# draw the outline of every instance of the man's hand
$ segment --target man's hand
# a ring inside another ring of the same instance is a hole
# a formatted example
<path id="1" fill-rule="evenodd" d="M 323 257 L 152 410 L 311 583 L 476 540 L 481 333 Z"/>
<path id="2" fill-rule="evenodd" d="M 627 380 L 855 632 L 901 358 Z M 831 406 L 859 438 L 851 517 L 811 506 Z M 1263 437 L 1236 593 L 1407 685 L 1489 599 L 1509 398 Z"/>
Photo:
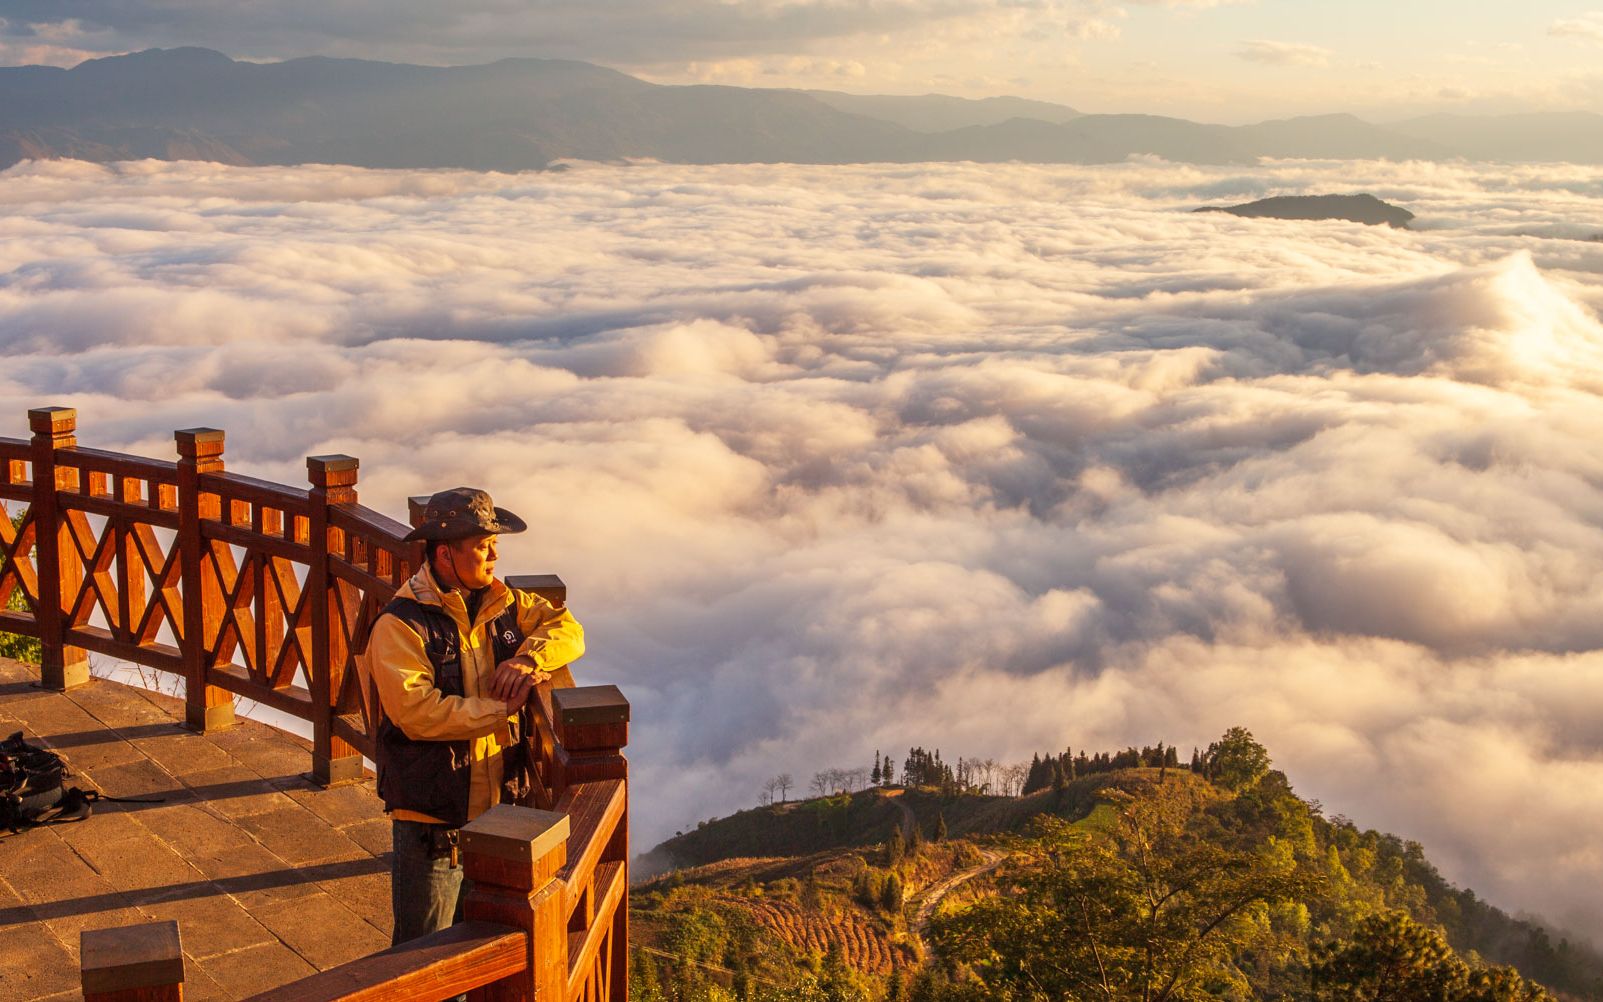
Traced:
<path id="1" fill-rule="evenodd" d="M 537 684 L 549 678 L 549 673 L 538 670 L 530 658 L 515 657 L 500 663 L 492 673 L 489 683 L 489 694 L 494 698 L 500 699 L 508 704 L 510 710 L 515 711 L 524 705 Z"/>

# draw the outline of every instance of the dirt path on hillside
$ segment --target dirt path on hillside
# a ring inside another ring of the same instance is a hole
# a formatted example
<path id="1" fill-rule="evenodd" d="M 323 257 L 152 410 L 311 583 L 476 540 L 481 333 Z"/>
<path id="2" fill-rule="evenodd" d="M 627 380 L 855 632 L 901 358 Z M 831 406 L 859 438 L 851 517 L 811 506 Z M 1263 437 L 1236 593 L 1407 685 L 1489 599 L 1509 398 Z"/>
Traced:
<path id="1" fill-rule="evenodd" d="M 913 925 L 913 931 L 921 940 L 930 919 L 941 900 L 962 884 L 976 877 L 994 870 L 1006 859 L 1002 853 L 987 849 L 980 849 L 984 860 L 980 864 L 958 871 L 927 889 L 921 896 Z"/>
<path id="2" fill-rule="evenodd" d="M 892 802 L 902 815 L 902 832 L 905 844 L 910 844 L 917 824 L 914 812 L 901 799 L 893 799 Z"/>

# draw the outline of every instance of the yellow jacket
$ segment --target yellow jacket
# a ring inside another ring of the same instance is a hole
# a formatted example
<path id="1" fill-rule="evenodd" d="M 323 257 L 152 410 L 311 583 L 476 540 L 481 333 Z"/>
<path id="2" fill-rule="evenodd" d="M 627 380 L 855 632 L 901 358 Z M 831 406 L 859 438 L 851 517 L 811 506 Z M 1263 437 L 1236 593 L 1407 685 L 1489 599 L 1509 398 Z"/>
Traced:
<path id="1" fill-rule="evenodd" d="M 526 636 L 513 660 L 528 672 L 554 673 L 556 685 L 573 683 L 564 667 L 584 654 L 583 629 L 571 614 L 530 592 L 514 592 L 495 578 L 470 625 L 462 591 L 443 591 L 426 563 L 395 594 L 442 609 L 459 628 L 464 696 L 445 695 L 435 685 L 423 638 L 394 614 L 382 616 L 375 622 L 365 651 L 358 659 L 359 668 L 377 695 L 383 713 L 412 740 L 469 741 L 471 762 L 468 820 L 473 819 L 498 802 L 502 777 L 502 750 L 510 741 L 508 704 L 487 694 L 490 677 L 496 667 L 488 625 L 516 601 L 518 624 Z M 436 822 L 440 820 L 415 811 L 395 810 L 394 819 Z"/>

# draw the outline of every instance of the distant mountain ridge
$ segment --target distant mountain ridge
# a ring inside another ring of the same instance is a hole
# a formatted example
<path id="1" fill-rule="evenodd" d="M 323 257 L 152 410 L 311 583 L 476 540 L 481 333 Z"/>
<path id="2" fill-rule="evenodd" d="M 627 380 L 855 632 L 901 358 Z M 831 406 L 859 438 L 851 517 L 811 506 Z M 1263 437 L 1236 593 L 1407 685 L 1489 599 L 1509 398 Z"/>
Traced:
<path id="1" fill-rule="evenodd" d="M 1603 116 L 1587 114 L 1470 119 L 1439 116 L 1381 127 L 1348 115 L 1326 115 L 1231 127 L 1146 115 L 1085 115 L 1068 106 L 1016 98 L 963 99 L 941 95 L 897 96 L 713 86 L 662 86 L 590 63 L 515 58 L 477 66 L 435 67 L 316 57 L 269 63 L 241 63 L 213 50 L 180 47 L 91 60 L 70 69 L 38 66 L 0 67 L 0 168 L 28 158 L 131 159 L 203 159 L 236 164 L 334 163 L 381 168 L 539 169 L 555 160 L 644 158 L 686 163 L 843 163 L 932 161 L 1106 163 L 1146 155 L 1193 163 L 1250 163 L 1262 158 L 1506 159 L 1509 148 L 1529 148 L 1531 157 L 1603 164 Z"/>

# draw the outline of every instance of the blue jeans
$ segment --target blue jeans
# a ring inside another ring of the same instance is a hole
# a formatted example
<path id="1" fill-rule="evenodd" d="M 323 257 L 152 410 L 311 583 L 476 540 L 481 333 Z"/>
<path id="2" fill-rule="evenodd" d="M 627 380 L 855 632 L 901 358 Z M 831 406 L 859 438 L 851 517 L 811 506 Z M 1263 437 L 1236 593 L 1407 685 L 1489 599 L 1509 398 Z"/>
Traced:
<path id="1" fill-rule="evenodd" d="M 461 922 L 463 900 L 472 883 L 465 882 L 460 865 L 452 867 L 450 857 L 432 858 L 433 833 L 443 827 L 414 821 L 392 820 L 392 911 L 394 919 L 392 947 Z"/>

